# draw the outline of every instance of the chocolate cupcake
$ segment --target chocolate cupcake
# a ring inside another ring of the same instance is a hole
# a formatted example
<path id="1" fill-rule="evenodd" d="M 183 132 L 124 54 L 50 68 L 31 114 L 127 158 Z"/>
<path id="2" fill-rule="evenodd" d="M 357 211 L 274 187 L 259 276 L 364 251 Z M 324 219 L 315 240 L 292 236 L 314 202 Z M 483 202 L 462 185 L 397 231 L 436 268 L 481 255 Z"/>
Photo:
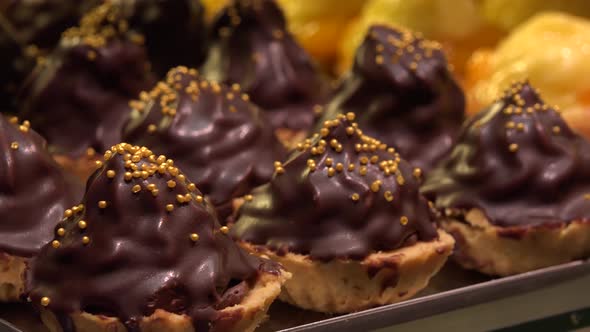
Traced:
<path id="1" fill-rule="evenodd" d="M 213 24 L 211 47 L 208 59 L 203 69 L 203 74 L 209 79 L 226 83 L 237 83 L 251 98 L 253 102 L 265 110 L 278 136 L 285 144 L 290 145 L 304 138 L 313 124 L 318 111 L 327 98 L 329 87 L 314 66 L 311 59 L 297 43 L 286 27 L 285 19 L 282 12 L 273 0 L 235 0 L 220 12 Z"/>
<path id="2" fill-rule="evenodd" d="M 141 93 L 141 99 L 131 103 L 133 109 L 130 122 L 125 130 L 124 139 L 134 144 L 150 146 L 154 153 L 165 154 L 175 161 L 195 183 L 210 200 L 217 211 L 220 221 L 224 224 L 245 195 L 253 188 L 267 182 L 274 173 L 274 162 L 282 160 L 286 155 L 286 151 L 274 135 L 272 128 L 265 117 L 256 106 L 250 103 L 237 84 L 230 86 L 208 81 L 199 77 L 196 70 L 178 66 L 169 72 L 166 79 L 149 92 Z"/>
<path id="3" fill-rule="evenodd" d="M 8 119 L 0 115 L 0 265 L 0 301 L 16 301 L 23 295 L 25 284 L 25 273 L 30 261 L 53 236 L 53 229 L 66 209 L 78 199 L 77 195 L 81 193 L 81 185 L 66 177 L 47 151 L 44 139 L 32 130 L 28 121 L 19 124 L 16 118 Z"/>
<path id="4" fill-rule="evenodd" d="M 435 227 L 435 215 L 428 202 L 419 192 L 421 171 L 412 167 L 387 145 L 362 133 L 354 119 L 354 113 L 327 121 L 319 133 L 299 145 L 297 150 L 283 163 L 277 163 L 274 177 L 270 182 L 252 191 L 252 200 L 243 204 L 231 234 L 239 243 L 252 252 L 264 255 L 279 262 L 294 275 L 286 284 L 280 299 L 305 309 L 333 313 L 351 312 L 407 299 L 426 286 L 430 278 L 440 269 L 451 253 L 454 242 L 451 236 Z"/>
<path id="5" fill-rule="evenodd" d="M 64 32 L 59 46 L 46 61 L 37 67 L 26 95 L 23 114 L 35 124 L 35 129 L 47 138 L 51 150 L 62 165 L 84 178 L 92 171 L 93 151 L 103 151 L 112 145 L 120 142 L 122 127 L 127 118 L 128 101 L 152 85 L 154 81 L 148 70 L 149 66 L 143 44 L 143 37 L 127 30 L 127 26 L 118 9 L 106 3 L 93 10 L 82 19 L 80 25 Z M 85 155 L 89 149 L 91 159 Z"/>
<path id="6" fill-rule="evenodd" d="M 204 9 L 199 0 L 107 0 L 120 8 L 127 20 L 130 29 L 142 34 L 145 38 L 145 43 L 152 67 L 157 74 L 162 78 L 172 67 L 181 65 L 195 67 L 202 63 L 206 55 L 207 31 L 204 19 Z"/>
<path id="7" fill-rule="evenodd" d="M 427 196 L 435 200 L 435 206 L 446 214 L 441 226 L 455 236 L 458 248 L 455 258 L 462 266 L 488 274 L 504 276 L 523 272 L 590 256 L 590 142 L 576 134 L 566 125 L 557 108 L 546 105 L 535 90 L 527 82 L 514 84 L 495 102 L 467 122 L 460 134 L 457 144 L 450 155 L 431 172 L 422 189 Z"/>
<path id="8" fill-rule="evenodd" d="M 174 162 L 162 155 L 156 156 L 147 148 L 121 143 L 106 151 L 102 165 L 89 179 L 83 203 L 66 211 L 65 218 L 55 227 L 55 239 L 43 248 L 30 274 L 30 300 L 42 308 L 42 319 L 50 331 L 252 331 L 262 320 L 269 305 L 280 292 L 281 285 L 290 275 L 277 264 L 250 255 L 240 249 L 226 234 L 229 228 L 220 226 L 210 204 L 196 187 L 176 166 Z"/>
<path id="9" fill-rule="evenodd" d="M 0 105 L 6 110 L 15 111 L 14 103 L 17 91 L 27 76 L 32 70 L 35 64 L 35 58 L 44 55 L 58 43 L 62 31 L 76 24 L 81 16 L 92 7 L 99 4 L 101 0 L 70 1 L 66 0 L 13 0 L 0 3 L 0 18 L 2 22 L 0 26 L 0 62 L 2 66 L 2 76 L 0 76 Z"/>
<path id="10" fill-rule="evenodd" d="M 357 121 L 367 134 L 377 138 L 393 147 L 413 165 L 427 172 L 439 160 L 450 151 L 457 132 L 460 128 L 464 117 L 465 99 L 462 91 L 448 69 L 447 61 L 440 45 L 436 42 L 425 39 L 407 30 L 378 25 L 370 28 L 362 44 L 357 51 L 354 65 L 351 71 L 344 79 L 334 97 L 327 107 L 324 119 L 328 119 L 339 113 L 354 112 L 357 116 Z"/>

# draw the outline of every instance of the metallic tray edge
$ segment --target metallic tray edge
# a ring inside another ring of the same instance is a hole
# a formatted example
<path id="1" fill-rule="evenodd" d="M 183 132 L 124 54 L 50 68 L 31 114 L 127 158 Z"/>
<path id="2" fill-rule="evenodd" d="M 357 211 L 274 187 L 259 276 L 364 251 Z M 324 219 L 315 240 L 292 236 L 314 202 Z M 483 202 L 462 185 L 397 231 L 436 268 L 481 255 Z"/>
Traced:
<path id="1" fill-rule="evenodd" d="M 321 331 L 336 331 L 343 332 L 366 331 L 386 327 L 443 313 L 532 291 L 561 282 L 575 279 L 590 273 L 590 260 L 576 261 L 513 276 L 496 279 L 471 285 L 394 304 L 379 307 L 323 320 L 282 330 L 280 332 Z"/>

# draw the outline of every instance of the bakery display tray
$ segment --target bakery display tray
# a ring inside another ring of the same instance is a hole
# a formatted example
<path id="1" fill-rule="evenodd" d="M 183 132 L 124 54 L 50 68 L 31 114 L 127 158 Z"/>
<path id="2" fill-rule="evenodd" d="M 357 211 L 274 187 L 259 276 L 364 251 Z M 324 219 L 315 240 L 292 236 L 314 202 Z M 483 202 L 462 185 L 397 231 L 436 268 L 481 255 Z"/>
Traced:
<path id="1" fill-rule="evenodd" d="M 450 262 L 431 281 L 428 287 L 414 298 L 400 303 L 384 306 L 344 315 L 332 316 L 301 310 L 279 302 L 274 303 L 270 310 L 270 319 L 259 328 L 259 332 L 281 331 L 286 332 L 309 331 L 317 332 L 322 331 L 367 331 L 382 328 L 492 301 L 537 290 L 563 282 L 576 279 L 590 274 L 590 260 L 573 262 L 509 277 L 491 279 L 478 273 L 464 270 Z M 30 307 L 22 304 L 2 304 L 0 308 L 0 332 L 45 332 L 38 318 Z"/>

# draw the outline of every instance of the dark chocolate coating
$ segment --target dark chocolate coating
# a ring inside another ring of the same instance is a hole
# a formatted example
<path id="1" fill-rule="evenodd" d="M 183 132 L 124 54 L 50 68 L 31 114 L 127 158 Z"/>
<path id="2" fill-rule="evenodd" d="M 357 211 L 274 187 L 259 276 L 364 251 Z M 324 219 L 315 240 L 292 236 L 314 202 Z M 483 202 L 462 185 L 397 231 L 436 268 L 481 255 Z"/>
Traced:
<path id="1" fill-rule="evenodd" d="M 295 130 L 309 130 L 315 119 L 314 106 L 323 104 L 327 98 L 329 87 L 312 62 L 311 58 L 297 43 L 292 35 L 287 31 L 284 15 L 276 3 L 271 0 L 236 0 L 222 10 L 213 23 L 211 48 L 203 72 L 206 78 L 227 83 L 238 83 L 254 102 L 266 111 L 274 128 L 287 128 Z"/>
<path id="2" fill-rule="evenodd" d="M 82 311 L 119 318 L 130 330 L 136 329 L 142 316 L 148 316 L 158 309 L 190 316 L 198 331 L 209 329 L 208 323 L 222 318 L 220 302 L 228 305 L 239 302 L 256 281 L 261 272 L 279 273 L 279 266 L 248 254 L 237 246 L 224 232 L 214 214 L 211 206 L 172 163 L 163 156 L 158 158 L 147 150 L 120 144 L 112 148 L 112 157 L 89 178 L 81 210 L 72 211 L 72 216 L 61 221 L 56 228 L 55 240 L 60 242 L 58 248 L 50 243 L 43 248 L 30 273 L 31 300 L 38 304 L 44 296 L 50 298 L 49 309 L 60 314 Z M 136 177 L 125 175 L 136 168 L 147 172 Z M 198 234 L 198 239 L 190 239 L 193 233 Z M 59 228 L 63 228 L 64 236 L 59 236 Z M 245 280 L 248 285 L 235 287 Z M 171 180 L 176 184 L 172 189 L 169 185 Z M 84 236 L 89 238 L 85 245 Z M 176 195 L 182 195 L 180 202 Z"/>
<path id="3" fill-rule="evenodd" d="M 281 254 L 289 252 L 308 255 L 313 259 L 327 261 L 338 258 L 362 259 L 371 253 L 383 250 L 393 250 L 409 244 L 414 241 L 430 241 L 438 236 L 434 224 L 434 215 L 427 201 L 419 192 L 420 181 L 411 166 L 383 144 L 373 139 L 354 132 L 353 123 L 340 116 L 341 120 L 332 120 L 331 129 L 323 128 L 323 139 L 318 135 L 302 144 L 282 165 L 277 165 L 277 172 L 269 184 L 263 185 L 252 192 L 253 200 L 244 204 L 240 210 L 238 219 L 232 230 L 232 236 L 257 245 L 263 245 Z M 349 171 L 350 164 L 354 164 L 354 169 Z"/>
<path id="4" fill-rule="evenodd" d="M 217 208 L 221 218 L 225 218 L 232 210 L 223 208 L 234 198 L 244 195 L 253 188 L 270 180 L 274 171 L 273 163 L 284 159 L 286 151 L 275 137 L 272 128 L 256 106 L 248 102 L 237 86 L 231 87 L 221 84 L 209 82 L 198 76 L 196 71 L 180 67 L 170 71 L 165 81 L 161 82 L 149 93 L 141 94 L 146 99 L 135 102 L 131 121 L 125 130 L 124 139 L 131 143 L 148 146 L 156 153 L 165 154 L 174 160 L 208 197 Z M 166 99 L 173 99 L 167 106 Z M 170 115 L 169 110 L 173 110 L 174 115 Z"/>
<path id="5" fill-rule="evenodd" d="M 492 224 L 503 227 L 560 223 L 578 220 L 590 220 L 590 166 L 590 143 L 572 131 L 554 108 L 546 105 L 535 90 L 527 83 L 518 83 L 513 86 L 497 101 L 466 122 L 460 133 L 457 144 L 450 155 L 441 162 L 429 175 L 422 189 L 427 196 L 435 200 L 436 207 L 463 210 L 475 208 L 482 210 Z"/>
<path id="6" fill-rule="evenodd" d="M 0 78 L 0 105 L 7 107 L 11 110 L 15 109 L 14 101 L 19 88 L 27 76 L 34 68 L 36 56 L 41 56 L 56 45 L 62 32 L 69 27 L 76 25 L 82 14 L 94 6 L 100 3 L 100 0 L 71 1 L 67 0 L 10 0 L 0 3 L 0 18 L 2 22 L 0 26 L 0 64 L 2 71 Z"/>
<path id="7" fill-rule="evenodd" d="M 140 33 L 145 37 L 145 42 L 150 61 L 155 72 L 162 78 L 172 67 L 181 65 L 195 67 L 202 63 L 206 55 L 207 37 L 207 30 L 204 19 L 204 8 L 199 0 L 109 0 L 123 9 L 131 29 Z"/>
<path id="8" fill-rule="evenodd" d="M 357 51 L 352 71 L 345 78 L 332 101 L 328 104 L 324 119 L 328 119 L 339 113 L 353 112 L 357 115 L 359 124 L 366 133 L 397 149 L 403 157 L 413 165 L 427 171 L 450 150 L 464 119 L 465 99 L 463 92 L 449 71 L 446 58 L 438 43 L 427 40 L 408 31 L 379 25 L 370 28 L 362 44 Z"/>
<path id="9" fill-rule="evenodd" d="M 82 193 L 82 185 L 66 177 L 47 151 L 45 140 L 26 125 L 20 125 L 0 115 L 0 252 L 23 257 L 30 257 L 36 255 L 40 250 L 53 236 L 54 227 L 59 221 L 65 210 L 80 198 Z"/>
<path id="10" fill-rule="evenodd" d="M 138 97 L 139 92 L 152 86 L 154 79 L 148 70 L 149 66 L 144 47 L 140 44 L 141 38 L 121 27 L 118 12 L 105 4 L 88 13 L 83 19 L 80 27 L 72 28 L 65 33 L 58 47 L 43 65 L 38 66 L 27 91 L 23 112 L 23 116 L 30 119 L 36 130 L 46 137 L 52 152 L 79 157 L 89 148 L 102 151 L 121 141 L 121 132 L 128 115 L 128 100 Z M 113 22 L 107 21 L 110 14 L 115 17 Z"/>

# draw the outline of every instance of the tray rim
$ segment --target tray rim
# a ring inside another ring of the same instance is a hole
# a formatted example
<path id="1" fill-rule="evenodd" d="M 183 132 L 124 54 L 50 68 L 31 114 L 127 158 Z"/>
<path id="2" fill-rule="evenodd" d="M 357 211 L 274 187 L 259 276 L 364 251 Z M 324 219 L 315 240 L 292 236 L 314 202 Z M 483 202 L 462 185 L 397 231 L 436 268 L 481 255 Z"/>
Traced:
<path id="1" fill-rule="evenodd" d="M 408 300 L 399 303 L 382 306 L 313 322 L 281 330 L 278 332 L 315 332 L 328 331 L 351 332 L 363 330 L 368 331 L 383 328 L 472 306 L 534 291 L 542 288 L 582 277 L 590 273 L 590 260 L 577 260 L 571 262 L 532 271 L 512 276 L 493 279 L 479 283 Z"/>

